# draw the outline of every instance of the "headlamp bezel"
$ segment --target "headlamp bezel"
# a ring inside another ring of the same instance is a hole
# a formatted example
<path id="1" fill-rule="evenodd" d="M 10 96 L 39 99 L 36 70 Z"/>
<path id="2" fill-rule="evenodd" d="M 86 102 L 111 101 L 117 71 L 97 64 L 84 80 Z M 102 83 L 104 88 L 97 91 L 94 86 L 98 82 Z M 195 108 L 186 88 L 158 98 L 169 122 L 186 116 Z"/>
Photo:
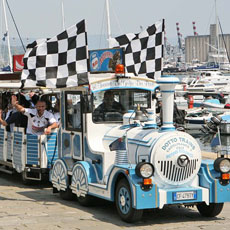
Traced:
<path id="1" fill-rule="evenodd" d="M 142 178 L 146 179 L 152 177 L 154 174 L 154 167 L 151 163 L 147 162 L 139 162 L 136 166 L 135 171 L 136 175 Z M 145 165 L 149 165 L 152 169 L 152 173 L 148 176 L 143 176 L 141 173 L 141 168 Z"/>
<path id="2" fill-rule="evenodd" d="M 222 173 L 229 173 L 230 171 L 230 166 L 229 168 L 229 170 L 227 171 L 222 171 L 220 167 L 221 162 L 226 161 L 228 161 L 229 162 L 229 166 L 230 165 L 230 159 L 228 158 L 221 157 L 217 158 L 214 162 L 214 167 L 215 171 Z"/>

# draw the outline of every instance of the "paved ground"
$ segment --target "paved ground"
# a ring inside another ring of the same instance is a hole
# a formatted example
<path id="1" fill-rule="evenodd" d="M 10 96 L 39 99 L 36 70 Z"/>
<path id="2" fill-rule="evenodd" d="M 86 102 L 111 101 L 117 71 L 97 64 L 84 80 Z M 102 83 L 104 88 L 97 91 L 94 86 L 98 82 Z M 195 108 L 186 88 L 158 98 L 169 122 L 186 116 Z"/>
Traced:
<path id="1" fill-rule="evenodd" d="M 229 229 L 230 221 L 230 204 L 226 204 L 223 211 L 218 217 L 209 219 L 201 217 L 195 208 L 182 208 L 172 207 L 161 210 L 153 211 L 146 211 L 141 221 L 135 224 L 129 224 L 122 222 L 119 218 L 113 205 L 109 202 L 102 201 L 91 207 L 82 207 L 75 201 L 65 201 L 60 198 L 58 194 L 53 194 L 50 185 L 46 184 L 33 186 L 26 186 L 22 185 L 18 176 L 14 175 L 7 175 L 0 172 L 0 229 L 29 230 L 33 229 L 46 230 L 74 229 L 87 230 L 99 230 L 103 229 L 108 230 L 118 229 L 125 230 L 159 229 L 166 230 L 180 229 L 193 230 L 199 229 L 204 230 Z"/>

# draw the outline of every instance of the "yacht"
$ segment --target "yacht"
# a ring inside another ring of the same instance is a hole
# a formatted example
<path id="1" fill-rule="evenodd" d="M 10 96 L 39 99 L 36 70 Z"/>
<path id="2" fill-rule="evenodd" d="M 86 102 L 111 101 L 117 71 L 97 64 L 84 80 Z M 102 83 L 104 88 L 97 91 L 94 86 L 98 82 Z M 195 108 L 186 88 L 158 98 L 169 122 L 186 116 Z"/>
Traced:
<path id="1" fill-rule="evenodd" d="M 201 78 L 206 80 L 207 81 L 212 83 L 217 86 L 221 87 L 225 87 L 223 86 L 230 84 L 230 75 L 225 75 L 220 71 L 204 71 L 200 72 L 200 74 Z"/>
<path id="2" fill-rule="evenodd" d="M 207 80 L 202 78 L 194 78 L 191 82 L 187 84 L 186 90 L 189 92 L 215 92 L 218 88 L 215 84 L 210 81 Z"/>

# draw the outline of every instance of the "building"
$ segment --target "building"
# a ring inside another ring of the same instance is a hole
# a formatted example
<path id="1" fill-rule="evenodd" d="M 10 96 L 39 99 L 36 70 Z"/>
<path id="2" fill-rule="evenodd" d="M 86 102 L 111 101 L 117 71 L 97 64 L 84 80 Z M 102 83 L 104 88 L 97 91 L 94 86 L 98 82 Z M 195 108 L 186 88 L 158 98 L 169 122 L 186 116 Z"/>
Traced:
<path id="1" fill-rule="evenodd" d="M 203 35 L 187 36 L 185 39 L 185 62 L 187 63 L 191 63 L 195 61 L 193 60 L 198 60 L 201 62 L 209 62 L 214 61 L 219 62 L 216 60 L 214 60 L 218 57 L 222 59 L 220 62 L 225 62 L 228 60 L 227 56 L 229 55 L 230 57 L 230 34 L 220 35 L 219 36 L 219 53 L 217 50 L 217 35 L 216 24 L 211 24 L 210 27 L 210 35 Z M 226 50 L 225 48 L 226 45 Z"/>

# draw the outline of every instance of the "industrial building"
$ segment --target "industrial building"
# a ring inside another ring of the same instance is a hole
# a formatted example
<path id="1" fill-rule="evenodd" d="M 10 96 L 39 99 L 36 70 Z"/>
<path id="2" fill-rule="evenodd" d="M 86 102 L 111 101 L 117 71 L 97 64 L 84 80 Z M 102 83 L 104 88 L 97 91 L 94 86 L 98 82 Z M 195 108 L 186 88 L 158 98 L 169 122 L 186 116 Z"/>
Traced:
<path id="1" fill-rule="evenodd" d="M 223 63 L 228 62 L 228 58 L 230 55 L 230 34 L 219 35 L 219 49 L 217 49 L 218 45 L 217 33 L 216 24 L 211 24 L 210 27 L 210 35 L 199 35 L 196 33 L 194 33 L 194 36 L 187 36 L 185 39 L 185 62 L 188 63 L 192 63 L 196 61 L 198 61 L 202 63 L 206 62 L 210 62 L 214 61 Z M 219 61 L 214 59 L 218 59 L 216 58 L 219 57 Z"/>

